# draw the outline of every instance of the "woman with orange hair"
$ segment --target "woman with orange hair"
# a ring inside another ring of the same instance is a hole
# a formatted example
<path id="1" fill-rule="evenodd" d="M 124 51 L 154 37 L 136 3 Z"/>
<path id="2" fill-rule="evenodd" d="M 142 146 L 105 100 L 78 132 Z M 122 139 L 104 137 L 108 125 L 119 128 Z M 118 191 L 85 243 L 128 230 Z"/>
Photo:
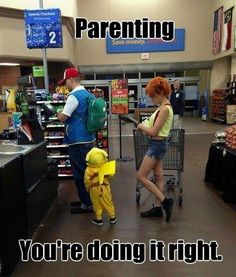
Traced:
<path id="1" fill-rule="evenodd" d="M 150 141 L 148 149 L 139 169 L 137 178 L 144 186 L 156 196 L 156 203 L 151 209 L 140 214 L 143 217 L 163 217 L 162 206 L 166 214 L 166 221 L 169 222 L 172 212 L 174 200 L 165 198 L 163 194 L 164 185 L 163 172 L 163 159 L 168 147 L 168 138 L 173 119 L 173 111 L 170 103 L 168 97 L 171 92 L 170 86 L 167 80 L 161 77 L 156 77 L 149 81 L 146 88 L 146 93 L 151 99 L 154 105 L 159 105 L 156 111 L 152 114 L 150 118 L 139 124 L 137 128 L 150 137 Z M 155 185 L 148 177 L 149 173 L 153 170 L 155 178 Z"/>

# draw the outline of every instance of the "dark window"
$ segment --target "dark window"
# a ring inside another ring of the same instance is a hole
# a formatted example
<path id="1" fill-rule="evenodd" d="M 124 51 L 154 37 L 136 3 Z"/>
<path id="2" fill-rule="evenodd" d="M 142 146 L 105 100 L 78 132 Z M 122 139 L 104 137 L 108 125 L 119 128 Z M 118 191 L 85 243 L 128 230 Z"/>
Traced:
<path id="1" fill-rule="evenodd" d="M 165 77 L 165 74 L 167 73 L 163 72 L 158 72 L 154 73 L 157 74 L 154 76 L 158 77 L 157 76 L 161 77 Z"/>
<path id="2" fill-rule="evenodd" d="M 154 76 L 154 72 L 145 72 L 141 73 L 141 78 L 145 79 L 146 78 L 153 78 Z"/>
<path id="3" fill-rule="evenodd" d="M 137 73 L 125 73 L 125 77 L 129 79 L 138 79 L 139 78 L 139 74 Z"/>
<path id="4" fill-rule="evenodd" d="M 32 66 L 21 66 L 20 69 L 21 76 L 29 75 L 32 74 Z"/>
<path id="5" fill-rule="evenodd" d="M 113 73 L 115 74 L 110 74 L 112 75 L 112 79 L 123 79 L 123 73 Z"/>
<path id="6" fill-rule="evenodd" d="M 82 85 L 84 86 L 86 90 L 90 91 L 94 89 L 94 86 L 92 86 Z"/>
<path id="7" fill-rule="evenodd" d="M 184 77 L 184 71 L 178 71 L 180 72 L 175 72 L 175 77 Z"/>
<path id="8" fill-rule="evenodd" d="M 156 76 L 158 76 L 166 78 L 175 78 L 182 77 L 184 76 L 184 72 L 182 71 L 178 71 L 180 72 L 156 72 Z"/>
<path id="9" fill-rule="evenodd" d="M 94 74 L 84 74 L 84 80 L 94 80 Z"/>
<path id="10" fill-rule="evenodd" d="M 108 78 L 108 74 L 96 74 L 96 79 L 99 80 L 104 80 L 108 79 L 107 76 Z"/>

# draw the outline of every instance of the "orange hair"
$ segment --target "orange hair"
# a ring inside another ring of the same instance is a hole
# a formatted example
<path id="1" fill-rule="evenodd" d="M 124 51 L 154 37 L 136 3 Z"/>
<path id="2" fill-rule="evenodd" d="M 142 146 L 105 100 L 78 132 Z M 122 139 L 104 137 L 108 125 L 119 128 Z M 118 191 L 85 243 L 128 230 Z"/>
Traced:
<path id="1" fill-rule="evenodd" d="M 171 92 L 171 88 L 167 80 L 164 78 L 158 76 L 150 80 L 146 87 L 146 89 L 145 91 L 148 96 L 153 97 L 157 94 L 162 94 L 167 97 Z"/>

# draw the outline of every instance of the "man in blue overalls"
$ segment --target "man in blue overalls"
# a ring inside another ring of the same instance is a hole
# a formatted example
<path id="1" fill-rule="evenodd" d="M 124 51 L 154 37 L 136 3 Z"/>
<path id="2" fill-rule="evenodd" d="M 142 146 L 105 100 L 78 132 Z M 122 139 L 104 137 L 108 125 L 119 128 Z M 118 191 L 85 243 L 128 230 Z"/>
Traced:
<path id="1" fill-rule="evenodd" d="M 95 134 L 89 134 L 86 125 L 88 106 L 88 99 L 92 95 L 80 84 L 79 71 L 75 68 L 67 68 L 64 73 L 64 78 L 59 83 L 59 85 L 65 85 L 70 92 L 66 101 L 66 103 L 62 111 L 58 111 L 57 115 L 59 120 L 65 123 L 65 127 L 64 142 L 69 145 L 68 151 L 74 179 L 77 189 L 80 201 L 71 202 L 71 213 L 87 213 L 93 211 L 92 203 L 89 194 L 85 188 L 84 179 L 84 175 L 86 167 L 86 154 L 92 149 L 95 139 Z"/>

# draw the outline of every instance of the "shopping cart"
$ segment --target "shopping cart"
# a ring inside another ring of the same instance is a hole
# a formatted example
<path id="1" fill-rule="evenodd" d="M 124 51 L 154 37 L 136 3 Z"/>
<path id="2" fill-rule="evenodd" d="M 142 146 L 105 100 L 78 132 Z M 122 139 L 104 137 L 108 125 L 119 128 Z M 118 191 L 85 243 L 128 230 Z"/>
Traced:
<path id="1" fill-rule="evenodd" d="M 168 149 L 163 161 L 164 177 L 164 181 L 165 185 L 164 189 L 167 194 L 171 191 L 175 193 L 175 190 L 178 189 L 179 190 L 178 197 L 177 201 L 178 201 L 179 206 L 182 206 L 183 199 L 182 192 L 183 192 L 181 180 L 181 174 L 184 168 L 184 149 L 185 129 L 171 129 L 169 137 L 168 136 L 169 145 Z M 135 157 L 136 171 L 138 170 L 145 155 L 147 151 L 149 143 L 149 138 L 145 135 L 140 130 L 134 129 L 133 132 L 134 147 Z M 141 190 L 143 186 L 140 182 L 137 181 L 136 188 L 136 202 L 139 206 L 141 194 Z M 151 176 L 150 179 L 151 181 L 155 182 L 154 176 Z"/>

